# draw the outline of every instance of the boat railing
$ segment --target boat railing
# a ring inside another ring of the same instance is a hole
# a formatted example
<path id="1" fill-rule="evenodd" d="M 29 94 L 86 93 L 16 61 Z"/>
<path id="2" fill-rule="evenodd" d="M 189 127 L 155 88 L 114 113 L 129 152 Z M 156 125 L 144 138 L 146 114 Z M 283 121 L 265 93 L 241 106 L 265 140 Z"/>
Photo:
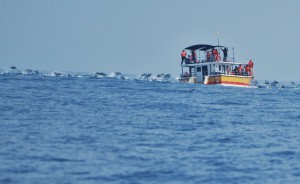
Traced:
<path id="1" fill-rule="evenodd" d="M 234 61 L 228 58 L 225 58 L 225 59 L 221 57 L 219 59 L 215 60 L 215 59 L 211 57 L 212 58 L 201 57 L 199 57 L 193 60 L 193 59 L 186 58 L 184 61 L 185 64 L 194 64 L 201 63 L 216 62 L 234 62 Z"/>
<path id="2" fill-rule="evenodd" d="M 249 77 L 253 76 L 253 73 L 249 72 L 237 73 L 232 72 L 230 75 L 239 76 L 251 76 Z"/>
<path id="3" fill-rule="evenodd" d="M 253 75 L 253 73 L 247 72 L 240 73 L 230 72 L 210 72 L 210 75 L 223 75 L 238 76 L 248 76 L 252 77 Z M 209 75 L 207 73 L 203 75 Z"/>

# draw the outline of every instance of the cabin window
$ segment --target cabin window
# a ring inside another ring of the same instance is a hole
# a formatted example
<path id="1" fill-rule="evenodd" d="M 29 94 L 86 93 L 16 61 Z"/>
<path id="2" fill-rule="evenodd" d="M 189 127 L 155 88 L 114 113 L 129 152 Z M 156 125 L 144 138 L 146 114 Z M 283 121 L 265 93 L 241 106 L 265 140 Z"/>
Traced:
<path id="1" fill-rule="evenodd" d="M 201 67 L 197 67 L 197 72 L 201 72 Z"/>
<path id="2" fill-rule="evenodd" d="M 221 71 L 221 65 L 219 65 L 219 71 Z"/>

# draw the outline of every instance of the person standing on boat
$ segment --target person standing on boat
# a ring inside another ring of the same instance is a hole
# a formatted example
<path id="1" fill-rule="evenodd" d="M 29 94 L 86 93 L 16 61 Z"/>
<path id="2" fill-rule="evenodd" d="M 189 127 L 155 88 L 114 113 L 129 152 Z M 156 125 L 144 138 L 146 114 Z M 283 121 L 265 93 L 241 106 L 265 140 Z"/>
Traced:
<path id="1" fill-rule="evenodd" d="M 191 62 L 192 60 L 192 56 L 190 55 L 188 55 L 187 62 L 188 64 L 193 62 Z"/>
<path id="2" fill-rule="evenodd" d="M 221 49 L 223 52 L 224 57 L 223 60 L 225 63 L 227 61 L 228 53 L 228 49 L 226 46 L 223 50 L 221 47 Z"/>
<path id="3" fill-rule="evenodd" d="M 238 70 L 238 74 L 241 75 L 242 75 L 243 71 L 243 69 L 242 65 L 239 65 Z"/>
<path id="4" fill-rule="evenodd" d="M 188 72 L 185 72 L 183 76 L 184 77 L 186 78 L 190 76 L 189 75 Z"/>
<path id="5" fill-rule="evenodd" d="M 195 64 L 196 62 L 196 54 L 195 50 L 192 50 L 191 52 L 192 58 L 192 60 Z"/>
<path id="6" fill-rule="evenodd" d="M 250 69 L 249 75 L 252 76 L 253 74 L 253 70 L 254 62 L 253 64 L 252 60 L 249 60 L 248 64 Z"/>
<path id="7" fill-rule="evenodd" d="M 238 67 L 236 65 L 233 71 L 233 74 L 236 75 L 238 75 Z"/>
<path id="8" fill-rule="evenodd" d="M 226 69 L 226 74 L 229 75 L 230 75 L 230 66 L 227 66 Z"/>
<path id="9" fill-rule="evenodd" d="M 190 64 L 192 59 L 189 54 L 188 56 L 185 60 L 185 64 Z"/>
<path id="10" fill-rule="evenodd" d="M 182 66 L 183 62 L 184 61 L 186 60 L 186 54 L 185 50 L 182 50 L 181 55 L 182 60 L 181 63 Z"/>
<path id="11" fill-rule="evenodd" d="M 249 60 L 248 64 L 250 68 L 253 68 L 254 64 L 253 64 L 252 60 Z"/>
<path id="12" fill-rule="evenodd" d="M 250 76 L 250 66 L 248 65 L 245 66 L 245 71 L 247 76 Z"/>
<path id="13" fill-rule="evenodd" d="M 212 51 L 213 55 L 214 59 L 213 57 L 214 61 L 216 61 L 218 60 L 218 53 L 217 49 L 214 48 Z"/>
<path id="14" fill-rule="evenodd" d="M 206 62 L 210 62 L 211 55 L 210 51 L 206 51 Z"/>

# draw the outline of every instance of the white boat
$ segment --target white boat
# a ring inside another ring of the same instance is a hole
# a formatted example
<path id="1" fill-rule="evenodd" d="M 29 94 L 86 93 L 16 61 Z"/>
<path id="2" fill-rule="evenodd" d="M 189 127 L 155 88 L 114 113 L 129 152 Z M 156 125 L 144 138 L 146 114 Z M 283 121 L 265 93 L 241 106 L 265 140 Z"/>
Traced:
<path id="1" fill-rule="evenodd" d="M 179 80 L 179 82 L 191 83 L 210 84 L 214 84 L 236 86 L 249 86 L 254 79 L 253 72 L 253 64 L 252 59 L 246 64 L 229 59 L 227 54 L 221 57 L 220 50 L 225 50 L 226 47 L 222 46 L 216 46 L 204 44 L 200 44 L 187 47 L 185 50 L 190 50 L 192 54 L 198 52 L 199 56 L 203 51 L 205 56 L 201 57 L 195 57 L 186 58 L 184 62 L 180 66 L 182 70 Z"/>

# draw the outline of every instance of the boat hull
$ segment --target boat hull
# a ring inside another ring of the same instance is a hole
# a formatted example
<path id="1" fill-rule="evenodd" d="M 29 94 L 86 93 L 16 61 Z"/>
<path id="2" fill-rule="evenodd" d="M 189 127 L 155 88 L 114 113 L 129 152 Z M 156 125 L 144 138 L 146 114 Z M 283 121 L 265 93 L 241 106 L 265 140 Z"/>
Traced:
<path id="1" fill-rule="evenodd" d="M 233 86 L 250 86 L 251 83 L 253 79 L 253 76 L 246 76 L 228 75 L 215 75 L 211 76 L 206 76 L 204 82 L 204 84 L 213 85 L 213 84 L 217 84 Z"/>
<path id="2" fill-rule="evenodd" d="M 197 81 L 196 77 L 194 77 L 180 78 L 179 81 L 181 83 L 200 83 L 208 85 L 215 85 L 234 86 L 250 86 L 254 78 L 253 76 L 247 76 L 229 75 L 211 75 L 209 76 L 205 76 L 204 82 L 201 82 Z"/>

